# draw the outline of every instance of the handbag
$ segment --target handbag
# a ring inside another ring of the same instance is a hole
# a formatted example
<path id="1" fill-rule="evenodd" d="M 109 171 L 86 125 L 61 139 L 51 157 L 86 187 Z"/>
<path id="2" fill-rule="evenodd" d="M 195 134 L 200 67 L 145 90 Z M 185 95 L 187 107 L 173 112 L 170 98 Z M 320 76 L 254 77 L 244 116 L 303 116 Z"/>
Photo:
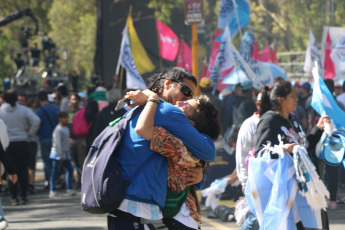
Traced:
<path id="1" fill-rule="evenodd" d="M 165 207 L 162 209 L 162 213 L 164 218 L 171 218 L 177 215 L 186 199 L 191 187 L 192 186 L 187 186 L 186 189 L 180 192 L 171 191 L 167 191 L 167 195 L 165 203 Z"/>
<path id="2" fill-rule="evenodd" d="M 344 159 L 345 147 L 345 138 L 339 131 L 335 132 L 331 135 L 330 136 L 325 133 L 323 135 L 321 139 L 323 144 L 320 148 L 320 152 L 318 156 L 319 159 L 323 161 L 328 165 L 333 166 L 337 166 L 342 163 L 343 159 Z"/>

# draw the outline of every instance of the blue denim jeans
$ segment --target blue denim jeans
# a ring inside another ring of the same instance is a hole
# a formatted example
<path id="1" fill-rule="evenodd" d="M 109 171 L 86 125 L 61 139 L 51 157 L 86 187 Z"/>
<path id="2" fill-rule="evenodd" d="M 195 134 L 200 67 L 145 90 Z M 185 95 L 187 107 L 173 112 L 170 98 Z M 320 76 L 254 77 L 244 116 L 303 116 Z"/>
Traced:
<path id="1" fill-rule="evenodd" d="M 65 167 L 66 171 L 65 177 L 66 183 L 66 189 L 71 189 L 73 188 L 72 184 L 73 172 L 73 168 L 71 162 L 71 160 L 65 160 L 62 162 L 61 162 L 58 160 L 52 160 L 52 170 L 50 180 L 50 189 L 51 191 L 55 191 L 58 178 L 60 174 L 62 165 Z"/>
<path id="2" fill-rule="evenodd" d="M 40 140 L 40 147 L 41 157 L 43 162 L 45 175 L 45 180 L 48 181 L 50 180 L 50 178 L 52 167 L 51 159 L 49 158 L 52 146 L 52 140 L 50 139 Z"/>
<path id="3" fill-rule="evenodd" d="M 260 226 L 259 225 L 256 217 L 252 214 L 244 221 L 244 222 L 242 226 L 241 230 L 259 230 Z"/>

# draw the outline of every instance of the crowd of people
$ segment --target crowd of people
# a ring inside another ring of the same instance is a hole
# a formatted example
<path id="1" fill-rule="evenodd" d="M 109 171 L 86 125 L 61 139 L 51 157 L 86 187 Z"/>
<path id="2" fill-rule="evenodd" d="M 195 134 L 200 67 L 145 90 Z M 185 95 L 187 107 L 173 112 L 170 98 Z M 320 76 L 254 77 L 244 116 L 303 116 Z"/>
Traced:
<path id="1" fill-rule="evenodd" d="M 124 178 L 130 178 L 141 164 L 147 164 L 126 191 L 126 197 L 117 209 L 108 214 L 108 229 L 199 229 L 201 222 L 201 210 L 196 190 L 209 187 L 216 179 L 228 178 L 226 190 L 222 195 L 222 199 L 238 200 L 244 194 L 248 178 L 248 158 L 256 156 L 268 141 L 273 145 L 279 143 L 278 134 L 282 137 L 285 152 L 292 154 L 293 145 L 307 146 L 308 153 L 328 187 L 330 194 L 329 208 L 337 209 L 337 193 L 340 181 L 344 179 L 339 177 L 340 166 L 325 166 L 325 174 L 322 165 L 314 156 L 315 146 L 321 136 L 325 123 L 331 122 L 327 116 L 320 117 L 311 106 L 312 87 L 310 82 L 290 82 L 278 78 L 273 87 L 265 87 L 260 90 L 254 89 L 250 81 L 239 82 L 228 94 L 214 93 L 212 83 L 208 78 L 202 78 L 199 85 L 201 96 L 194 95 L 197 84 L 195 77 L 182 68 L 172 67 L 152 76 L 147 90 L 127 90 L 125 95 L 118 89 L 109 89 L 101 82 L 96 82 L 94 86 L 90 87 L 86 95 L 70 91 L 66 84 L 59 84 L 53 94 L 43 90 L 33 97 L 8 90 L 1 94 L 0 121 L 2 125 L 6 124 L 7 129 L 1 129 L 1 135 L 8 135 L 8 146 L 2 142 L 0 148 L 0 156 L 9 175 L 8 182 L 12 205 L 24 205 L 28 202 L 27 193 L 35 193 L 35 173 L 37 153 L 40 153 L 44 167 L 45 187 L 52 199 L 61 195 L 60 187 L 66 188 L 66 195 L 75 196 L 80 189 L 83 164 L 94 139 L 107 127 L 110 122 L 122 116 L 133 108 L 142 108 L 141 112 L 130 121 L 116 158 Z M 345 84 L 339 85 L 328 79 L 325 82 L 341 108 L 345 108 Z M 241 229 L 259 229 L 256 214 L 251 213 L 244 223 Z M 116 110 L 117 103 L 122 97 L 132 101 L 132 105 L 122 105 Z M 169 199 L 172 194 L 179 195 L 178 205 L 168 203 L 175 199 Z M 82 125 L 81 120 L 85 120 L 87 131 L 82 133 L 77 127 Z M 296 221 L 297 229 L 303 229 L 303 223 Z M 271 159 L 278 158 L 272 154 Z"/>

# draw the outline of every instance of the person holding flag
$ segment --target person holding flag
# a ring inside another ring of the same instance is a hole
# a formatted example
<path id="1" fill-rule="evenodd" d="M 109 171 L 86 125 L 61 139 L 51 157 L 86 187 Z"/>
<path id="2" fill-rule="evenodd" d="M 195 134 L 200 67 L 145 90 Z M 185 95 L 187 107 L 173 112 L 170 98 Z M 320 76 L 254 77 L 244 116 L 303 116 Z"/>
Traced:
<path id="1" fill-rule="evenodd" d="M 257 157 L 260 152 L 269 142 L 270 146 L 279 145 L 281 140 L 283 144 L 283 151 L 292 155 L 295 144 L 303 146 L 307 149 L 309 155 L 311 155 L 321 137 L 324 128 L 325 122 L 329 123 L 330 121 L 328 116 L 321 117 L 317 124 L 312 130 L 310 134 L 306 136 L 300 124 L 295 120 L 293 118 L 290 113 L 296 109 L 298 99 L 292 86 L 289 81 L 281 80 L 283 81 L 276 82 L 273 88 L 265 87 L 261 104 L 261 107 L 271 108 L 260 118 L 257 128 L 256 134 L 257 138 L 255 146 L 255 153 Z M 262 209 L 266 211 L 265 212 L 262 219 L 258 218 L 261 227 L 265 228 L 270 223 L 274 223 L 280 226 L 279 223 L 287 222 L 289 226 L 293 226 L 296 222 L 297 228 L 304 227 L 322 229 L 328 228 L 327 224 L 322 219 L 322 210 L 314 211 L 313 221 L 303 218 L 303 213 L 298 209 L 297 213 L 294 213 L 292 206 L 280 207 L 283 212 L 293 213 L 298 215 L 290 215 L 284 218 L 279 211 L 272 212 L 272 207 L 268 205 Z M 270 158 L 274 160 L 279 158 L 277 154 L 270 153 Z M 288 195 L 291 196 L 291 191 L 286 191 L 286 197 L 280 197 L 285 200 Z M 270 201 L 270 204 L 275 202 Z M 258 207 L 255 207 L 257 212 Z"/>

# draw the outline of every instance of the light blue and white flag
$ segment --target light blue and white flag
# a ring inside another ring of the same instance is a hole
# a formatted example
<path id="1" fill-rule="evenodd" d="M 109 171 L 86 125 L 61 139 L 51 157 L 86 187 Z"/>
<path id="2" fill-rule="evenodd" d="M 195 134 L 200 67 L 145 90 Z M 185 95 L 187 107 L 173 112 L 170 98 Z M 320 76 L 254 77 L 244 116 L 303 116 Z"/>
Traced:
<path id="1" fill-rule="evenodd" d="M 144 81 L 138 71 L 135 65 L 131 52 L 129 39 L 127 31 L 127 27 L 126 25 L 122 33 L 123 36 L 121 44 L 120 55 L 120 64 L 125 68 L 126 72 L 126 87 L 129 89 L 146 89 L 147 87 Z"/>
<path id="2" fill-rule="evenodd" d="M 241 52 L 239 53 L 232 45 L 233 56 L 235 57 L 236 61 L 239 66 L 236 73 L 231 72 L 224 78 L 223 84 L 231 82 L 237 82 L 239 76 L 237 73 L 238 71 L 243 72 L 247 79 L 253 82 L 254 88 L 259 89 L 265 85 L 268 86 L 273 86 L 274 82 L 274 78 L 271 70 L 267 63 L 261 62 L 256 60 L 252 58 L 253 47 L 255 39 L 254 35 L 251 29 L 248 29 L 247 33 L 243 37 L 241 43 L 241 48 L 240 46 Z"/>
<path id="3" fill-rule="evenodd" d="M 234 58 L 230 46 L 231 48 L 231 37 L 230 32 L 228 27 L 226 27 L 224 31 L 223 35 L 221 39 L 221 44 L 219 48 L 217 56 L 210 76 L 210 78 L 212 82 L 214 90 L 216 89 L 217 84 L 219 76 L 221 76 L 223 72 L 228 71 L 232 68 L 235 64 Z"/>
<path id="4" fill-rule="evenodd" d="M 337 44 L 333 49 L 330 55 L 331 58 L 335 65 L 336 69 L 340 70 L 342 74 L 345 74 L 345 36 L 344 34 Z"/>
<path id="5" fill-rule="evenodd" d="M 232 44 L 231 45 L 231 50 L 233 54 L 235 60 L 238 65 L 243 71 L 249 80 L 253 83 L 253 87 L 257 89 L 261 89 L 264 85 L 273 85 L 273 79 L 272 75 L 268 66 L 263 65 L 256 60 L 252 59 L 247 62 L 244 59 Z"/>
<path id="6" fill-rule="evenodd" d="M 315 38 L 310 28 L 309 30 L 309 40 L 305 56 L 304 69 L 305 72 L 310 73 L 312 72 L 312 68 L 316 65 L 314 65 L 315 61 L 317 62 L 319 70 L 318 68 L 318 70 L 320 75 L 323 76 L 323 70 L 320 53 L 318 48 L 316 42 Z"/>
<path id="7" fill-rule="evenodd" d="M 338 105 L 335 99 L 332 94 L 328 89 L 326 85 L 320 76 L 316 67 L 314 67 L 312 72 L 314 79 L 314 84 L 312 96 L 312 100 L 311 104 L 315 111 L 319 113 L 320 115 L 321 116 L 328 115 L 330 119 L 332 119 L 337 129 L 341 129 L 345 130 L 345 113 Z"/>
<path id="8" fill-rule="evenodd" d="M 248 62 L 251 58 L 252 59 L 254 48 L 254 44 L 256 40 L 254 36 L 253 32 L 251 28 L 248 28 L 247 32 L 246 32 L 242 38 L 240 46 L 240 53 L 244 59 L 244 60 Z"/>
<path id="9" fill-rule="evenodd" d="M 229 25 L 230 31 L 233 38 L 236 35 L 239 30 L 239 24 L 241 28 L 245 28 L 248 25 L 250 13 L 249 2 L 248 0 L 221 0 L 218 21 L 218 28 L 223 29 L 228 25 Z"/>
<path id="10" fill-rule="evenodd" d="M 262 157 L 249 159 L 248 178 L 245 190 L 245 195 L 251 211 L 257 218 L 260 225 L 260 229 L 282 229 L 291 230 L 296 229 L 296 223 L 302 221 L 304 227 L 320 229 L 321 217 L 320 210 L 313 210 L 302 195 L 298 191 L 298 186 L 295 177 L 295 168 L 292 158 L 287 154 L 283 157 L 281 156 L 277 159 L 270 159 Z"/>

